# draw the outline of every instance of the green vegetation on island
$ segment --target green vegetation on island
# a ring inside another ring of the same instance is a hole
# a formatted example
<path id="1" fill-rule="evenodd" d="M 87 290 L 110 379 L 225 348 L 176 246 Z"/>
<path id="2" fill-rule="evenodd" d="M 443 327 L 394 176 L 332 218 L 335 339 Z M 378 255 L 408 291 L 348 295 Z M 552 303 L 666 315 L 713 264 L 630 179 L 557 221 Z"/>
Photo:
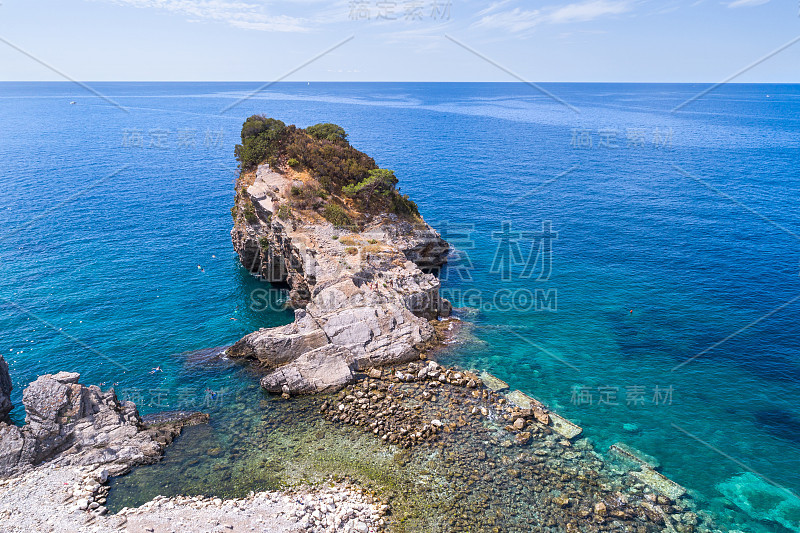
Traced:
<path id="1" fill-rule="evenodd" d="M 350 226 L 373 214 L 388 213 L 411 219 L 419 219 L 418 205 L 397 190 L 398 180 L 393 171 L 379 168 L 373 158 L 350 146 L 345 130 L 336 124 L 322 123 L 303 129 L 263 115 L 253 115 L 244 122 L 241 133 L 241 144 L 237 145 L 235 153 L 243 173 L 251 171 L 266 161 L 274 171 L 305 174 L 311 179 L 291 188 L 290 199 L 291 208 L 302 210 L 314 210 L 336 226 Z"/>

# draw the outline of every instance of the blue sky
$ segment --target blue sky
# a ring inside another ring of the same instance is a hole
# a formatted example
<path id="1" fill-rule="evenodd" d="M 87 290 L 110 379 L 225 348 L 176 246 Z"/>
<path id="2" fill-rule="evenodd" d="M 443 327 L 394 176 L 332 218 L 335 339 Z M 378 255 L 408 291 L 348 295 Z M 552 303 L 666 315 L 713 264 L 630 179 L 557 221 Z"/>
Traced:
<path id="1" fill-rule="evenodd" d="M 268 81 L 278 79 L 353 35 L 352 39 L 285 78 L 292 81 L 515 81 L 500 65 L 529 81 L 715 82 L 723 80 L 800 36 L 798 0 L 547 0 L 537 1 L 501 0 L 496 2 L 411 0 L 381 1 L 155 0 L 2 0 L 0 7 L 0 37 L 62 73 L 77 80 L 219 80 Z M 736 78 L 740 82 L 800 82 L 800 45 L 799 41 Z M 62 80 L 59 75 L 4 42 L 0 42 L 0 80 Z M 488 59 L 483 59 L 445 36 L 448 35 Z"/>

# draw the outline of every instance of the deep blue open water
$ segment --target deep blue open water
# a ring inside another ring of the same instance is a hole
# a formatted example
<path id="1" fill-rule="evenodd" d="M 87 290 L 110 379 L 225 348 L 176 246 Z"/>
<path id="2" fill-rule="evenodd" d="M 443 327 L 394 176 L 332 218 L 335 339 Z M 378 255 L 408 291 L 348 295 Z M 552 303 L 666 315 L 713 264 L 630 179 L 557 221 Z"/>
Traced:
<path id="1" fill-rule="evenodd" d="M 699 500 L 745 530 L 783 531 L 800 528 L 800 298 L 800 85 L 726 85 L 671 112 L 707 87 L 703 85 L 549 84 L 543 86 L 571 108 L 524 84 L 280 83 L 224 112 L 220 111 L 259 87 L 251 83 L 99 83 L 90 85 L 125 110 L 69 83 L 0 83 L 0 349 L 9 363 L 14 384 L 15 420 L 22 423 L 21 392 L 39 374 L 61 370 L 80 371 L 85 383 L 114 384 L 120 396 L 138 400 L 142 413 L 208 403 L 207 390 L 226 391 L 247 377 L 236 371 L 212 372 L 188 361 L 187 353 L 228 344 L 254 329 L 290 322 L 292 313 L 279 311 L 282 295 L 250 277 L 238 264 L 229 239 L 235 162 L 232 151 L 243 119 L 260 112 L 300 126 L 332 121 L 345 127 L 352 143 L 398 174 L 402 190 L 417 201 L 424 216 L 456 246 L 459 254 L 442 274 L 444 290 L 473 325 L 470 337 L 447 354 L 448 362 L 489 370 L 580 424 L 601 450 L 620 440 L 660 459 L 663 472 L 694 491 Z"/>

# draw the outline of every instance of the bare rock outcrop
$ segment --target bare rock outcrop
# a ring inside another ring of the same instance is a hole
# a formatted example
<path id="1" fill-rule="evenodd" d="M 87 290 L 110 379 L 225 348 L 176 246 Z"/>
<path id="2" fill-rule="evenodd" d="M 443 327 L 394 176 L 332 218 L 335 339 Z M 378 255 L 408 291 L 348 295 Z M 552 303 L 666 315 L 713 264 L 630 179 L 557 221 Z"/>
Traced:
<path id="1" fill-rule="evenodd" d="M 279 392 L 289 390 L 298 393 L 314 393 L 344 386 L 353 380 L 353 373 L 352 368 L 354 360 L 352 352 L 346 348 L 332 344 L 328 344 L 306 352 L 291 362 L 262 378 L 260 386 L 271 392 Z"/>
<path id="2" fill-rule="evenodd" d="M 145 425 L 132 402 L 119 403 L 113 389 L 103 392 L 96 386 L 79 385 L 79 373 L 61 372 L 41 376 L 27 387 L 22 395 L 26 413 L 26 424 L 22 428 L 0 422 L 0 476 L 5 477 L 27 470 L 45 462 L 63 465 L 103 465 L 112 475 L 123 473 L 135 465 L 151 463 L 159 459 L 164 449 L 179 433 L 184 424 L 207 421 L 207 415 L 186 413 L 183 417 L 173 417 L 171 423 L 153 427 Z"/>
<path id="3" fill-rule="evenodd" d="M 8 421 L 8 415 L 12 408 L 12 403 L 10 397 L 12 386 L 8 365 L 2 355 L 0 355 L 0 421 Z"/>
<path id="4" fill-rule="evenodd" d="M 304 310 L 298 308 L 295 312 L 295 321 L 288 325 L 261 330 L 246 337 L 236 343 L 228 352 L 240 357 L 257 359 L 265 369 L 272 369 L 295 360 L 302 354 L 330 343 L 324 331 L 312 317 Z"/>
<path id="5" fill-rule="evenodd" d="M 262 329 L 246 336 L 227 350 L 230 357 L 256 359 L 264 369 L 272 371 L 262 382 L 267 389 L 303 393 L 334 388 L 343 384 L 345 363 L 351 372 L 412 360 L 434 339 L 435 333 L 430 321 L 450 314 L 451 306 L 439 293 L 440 282 L 433 272 L 446 262 L 449 246 L 434 229 L 420 219 L 411 221 L 392 215 L 374 215 L 364 227 L 346 229 L 335 226 L 314 212 L 289 209 L 292 188 L 299 180 L 290 171 L 276 172 L 265 163 L 250 173 L 240 176 L 232 240 L 244 266 L 267 281 L 286 283 L 290 286 L 290 302 L 296 309 L 295 322 L 286 326 Z M 327 345 L 338 348 L 318 351 Z M 336 372 L 324 371 L 335 366 Z"/>

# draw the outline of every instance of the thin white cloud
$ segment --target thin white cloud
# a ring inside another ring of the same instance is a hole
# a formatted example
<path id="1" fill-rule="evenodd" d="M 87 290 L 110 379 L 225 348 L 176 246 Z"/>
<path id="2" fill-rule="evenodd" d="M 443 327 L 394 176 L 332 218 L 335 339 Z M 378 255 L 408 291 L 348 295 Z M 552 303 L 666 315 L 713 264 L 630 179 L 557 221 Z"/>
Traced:
<path id="1" fill-rule="evenodd" d="M 516 8 L 512 10 L 494 13 L 483 16 L 474 26 L 493 28 L 516 33 L 531 29 L 543 22 L 543 16 L 541 10 L 523 10 Z"/>
<path id="2" fill-rule="evenodd" d="M 630 10 L 631 6 L 629 1 L 592 0 L 587 2 L 577 3 L 570 4 L 561 8 L 557 9 L 548 15 L 548 22 L 553 23 L 560 23 L 583 22 L 592 20 L 603 16 L 610 15 L 621 14 Z"/>
<path id="3" fill-rule="evenodd" d="M 486 8 L 476 13 L 476 15 L 481 17 L 488 14 L 496 11 L 502 7 L 512 2 L 514 0 L 500 0 L 492 3 Z"/>
<path id="4" fill-rule="evenodd" d="M 251 30 L 275 32 L 306 32 L 310 30 L 305 19 L 283 15 L 270 15 L 263 9 L 262 5 L 235 0 L 107 0 L 116 4 L 142 8 L 158 9 L 185 16 L 191 21 L 212 21 L 224 23 L 234 27 Z"/>
<path id="5" fill-rule="evenodd" d="M 736 0 L 728 4 L 728 8 L 749 7 L 756 6 L 764 4 L 770 1 L 768 0 Z"/>
<path id="6" fill-rule="evenodd" d="M 493 28 L 515 33 L 524 32 L 542 24 L 563 24 L 590 21 L 604 16 L 622 14 L 632 10 L 632 0 L 589 0 L 587 1 L 574 3 L 559 7 L 552 6 L 533 10 L 526 10 L 518 8 L 504 11 L 497 11 L 496 4 L 478 14 L 483 16 L 474 26 Z M 498 5 L 506 4 L 502 2 Z"/>

